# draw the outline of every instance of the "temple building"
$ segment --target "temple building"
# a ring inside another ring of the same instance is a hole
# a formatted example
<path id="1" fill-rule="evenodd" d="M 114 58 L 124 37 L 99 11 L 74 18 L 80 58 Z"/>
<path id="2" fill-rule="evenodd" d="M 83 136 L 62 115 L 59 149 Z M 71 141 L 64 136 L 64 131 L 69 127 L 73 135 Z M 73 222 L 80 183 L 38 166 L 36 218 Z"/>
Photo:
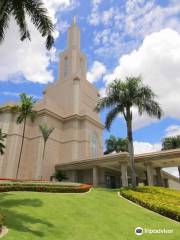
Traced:
<path id="1" fill-rule="evenodd" d="M 102 138 L 103 127 L 98 113 L 94 111 L 98 101 L 99 95 L 98 90 L 86 79 L 87 67 L 87 60 L 85 54 L 81 52 L 80 43 L 80 30 L 74 18 L 72 25 L 68 28 L 67 47 L 60 55 L 58 78 L 54 83 L 49 85 L 44 91 L 43 99 L 36 102 L 34 109 L 38 114 L 34 122 L 28 120 L 26 125 L 25 138 L 20 166 L 19 174 L 18 178 L 27 179 L 44 179 L 49 180 L 56 168 L 62 171 L 66 174 L 68 181 L 89 183 L 95 186 L 110 187 L 115 187 L 126 186 L 131 183 L 131 177 L 129 165 L 129 157 L 128 153 L 122 153 L 104 156 Z M 173 150 L 135 156 L 136 169 L 138 182 L 150 185 L 156 185 L 179 188 L 180 184 L 178 179 L 162 171 L 161 168 L 176 166 L 180 165 L 180 150 Z M 11 105 L 7 103 L 3 107 L 3 111 L 0 115 L 0 126 L 3 132 L 7 134 L 5 154 L 0 156 L 0 178 L 14 178 L 16 175 L 18 161 L 22 137 L 22 125 L 16 125 L 17 114 L 10 112 Z M 45 123 L 54 129 L 48 140 L 44 161 L 42 160 L 43 144 L 43 138 L 39 128 L 40 123 Z"/>

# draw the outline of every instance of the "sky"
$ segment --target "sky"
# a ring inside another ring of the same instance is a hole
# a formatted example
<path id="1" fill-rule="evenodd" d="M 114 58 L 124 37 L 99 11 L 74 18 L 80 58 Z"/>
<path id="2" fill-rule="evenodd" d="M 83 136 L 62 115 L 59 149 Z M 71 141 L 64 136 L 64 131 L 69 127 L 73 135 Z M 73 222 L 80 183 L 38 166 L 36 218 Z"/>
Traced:
<path id="1" fill-rule="evenodd" d="M 134 137 L 135 153 L 153 152 L 161 149 L 161 142 L 164 137 L 169 136 L 180 135 L 180 0 L 50 0 L 43 0 L 55 25 L 55 46 L 48 52 L 45 47 L 45 41 L 27 18 L 28 24 L 32 37 L 31 42 L 27 41 L 21 42 L 19 39 L 19 33 L 15 21 L 11 18 L 10 25 L 4 41 L 0 46 L 0 104 L 12 101 L 18 101 L 20 93 L 24 92 L 32 96 L 37 100 L 42 98 L 43 89 L 49 84 L 55 81 L 57 77 L 59 54 L 66 46 L 67 29 L 71 24 L 73 16 L 77 16 L 77 23 L 81 30 L 81 49 L 87 55 L 88 63 L 88 68 L 87 79 L 98 88 L 101 96 L 105 96 L 107 85 L 116 78 L 124 79 L 127 76 L 141 76 L 145 84 L 150 86 L 157 96 L 158 101 L 163 110 L 163 116 L 161 120 L 152 119 L 146 115 L 140 117 L 135 109 L 133 109 L 133 133 Z M 110 132 L 105 130 L 103 136 L 104 141 L 111 134 L 121 137 L 126 137 L 126 126 L 124 120 L 121 115 L 113 122 Z M 106 111 L 101 113 L 102 122 L 105 121 Z M 177 170 L 174 168 L 169 171 L 177 176 Z"/>

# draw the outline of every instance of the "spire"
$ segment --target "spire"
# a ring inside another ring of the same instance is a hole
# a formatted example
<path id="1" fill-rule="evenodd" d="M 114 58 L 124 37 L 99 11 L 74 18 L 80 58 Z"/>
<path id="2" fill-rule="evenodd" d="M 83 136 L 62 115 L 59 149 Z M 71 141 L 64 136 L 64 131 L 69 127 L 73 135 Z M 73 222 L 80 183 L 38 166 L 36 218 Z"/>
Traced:
<path id="1" fill-rule="evenodd" d="M 77 21 L 77 19 L 75 15 L 73 18 L 73 25 L 76 25 Z"/>
<path id="2" fill-rule="evenodd" d="M 77 23 L 76 16 L 73 17 L 72 25 L 69 27 L 68 32 L 68 48 L 73 48 L 80 49 L 80 30 L 78 26 L 77 27 Z"/>

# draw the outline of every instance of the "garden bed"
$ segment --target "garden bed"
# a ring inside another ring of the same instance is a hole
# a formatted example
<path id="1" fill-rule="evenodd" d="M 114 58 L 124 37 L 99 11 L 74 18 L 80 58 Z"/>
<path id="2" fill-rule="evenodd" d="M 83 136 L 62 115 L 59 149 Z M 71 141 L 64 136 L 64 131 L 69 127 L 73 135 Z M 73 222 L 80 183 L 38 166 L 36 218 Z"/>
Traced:
<path id="1" fill-rule="evenodd" d="M 160 214 L 180 222 L 180 191 L 178 191 L 161 187 L 153 187 L 147 186 L 149 187 L 139 187 L 134 189 L 128 188 L 124 188 L 120 190 L 121 195 L 126 198 L 140 205 L 156 212 Z"/>

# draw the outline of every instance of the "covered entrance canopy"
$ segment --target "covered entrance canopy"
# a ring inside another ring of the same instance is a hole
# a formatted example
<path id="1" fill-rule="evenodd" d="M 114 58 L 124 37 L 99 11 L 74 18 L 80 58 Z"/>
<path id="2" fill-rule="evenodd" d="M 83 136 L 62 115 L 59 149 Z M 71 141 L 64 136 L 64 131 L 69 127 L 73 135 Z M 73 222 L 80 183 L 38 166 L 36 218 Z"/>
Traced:
<path id="1" fill-rule="evenodd" d="M 78 176 L 80 175 L 79 181 L 86 182 L 94 185 L 95 186 L 102 186 L 104 187 L 108 185 L 108 181 L 111 181 L 110 186 L 114 181 L 116 187 L 123 186 L 127 186 L 131 181 L 131 177 L 129 158 L 129 154 L 126 152 L 116 154 L 106 155 L 98 158 L 88 159 L 59 164 L 56 165 L 56 169 L 62 170 L 67 174 L 70 181 L 78 181 Z M 137 177 L 138 181 L 150 185 L 163 185 L 162 178 L 161 169 L 168 167 L 175 167 L 180 166 L 180 149 L 163 151 L 144 154 L 135 155 L 135 162 Z"/>

